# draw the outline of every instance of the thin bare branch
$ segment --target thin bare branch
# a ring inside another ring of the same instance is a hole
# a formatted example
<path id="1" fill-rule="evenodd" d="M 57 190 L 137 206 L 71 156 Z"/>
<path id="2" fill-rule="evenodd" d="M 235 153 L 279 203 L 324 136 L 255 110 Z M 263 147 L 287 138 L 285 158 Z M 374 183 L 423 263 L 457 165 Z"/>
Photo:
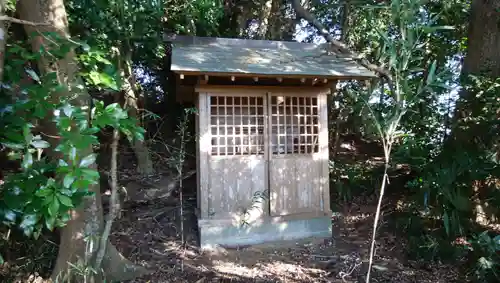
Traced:
<path id="1" fill-rule="evenodd" d="M 3 15 L 4 16 L 0 16 L 0 21 L 8 21 L 14 23 L 25 25 L 34 26 L 54 26 L 50 23 L 39 23 L 23 20 L 7 16 Z"/>
<path id="2" fill-rule="evenodd" d="M 111 186 L 110 211 L 107 216 L 105 226 L 100 240 L 99 247 L 94 264 L 94 269 L 98 271 L 101 267 L 101 264 L 106 252 L 107 244 L 110 233 L 111 232 L 112 224 L 119 212 L 118 188 L 117 175 L 117 155 L 119 139 L 119 130 L 115 129 L 113 131 L 113 140 L 111 146 L 112 153 L 111 154 L 111 166 L 110 170 L 111 180 L 110 184 Z"/>
<path id="3" fill-rule="evenodd" d="M 325 39 L 341 52 L 351 57 L 359 63 L 368 69 L 378 74 L 387 79 L 390 85 L 392 84 L 392 77 L 389 71 L 382 67 L 371 63 L 365 58 L 359 54 L 351 50 L 342 42 L 335 39 L 324 26 L 321 22 L 314 17 L 311 13 L 302 6 L 300 0 L 290 0 L 293 8 L 296 12 L 297 16 L 304 19 L 315 27 Z"/>

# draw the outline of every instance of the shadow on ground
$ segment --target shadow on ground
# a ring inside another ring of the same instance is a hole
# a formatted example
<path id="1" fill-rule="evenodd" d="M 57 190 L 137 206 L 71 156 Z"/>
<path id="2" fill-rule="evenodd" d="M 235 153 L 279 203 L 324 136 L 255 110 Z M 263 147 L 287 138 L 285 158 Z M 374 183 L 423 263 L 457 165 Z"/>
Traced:
<path id="1" fill-rule="evenodd" d="M 370 215 L 357 212 L 351 215 L 342 215 L 332 220 L 334 225 L 333 237 L 328 239 L 306 239 L 299 241 L 263 244 L 237 250 L 220 248 L 209 252 L 201 252 L 196 245 L 197 237 L 196 222 L 191 203 L 187 202 L 185 206 L 184 237 L 187 243 L 184 249 L 181 244 L 180 227 L 180 208 L 161 203 L 128 209 L 116 224 L 115 231 L 112 236 L 112 240 L 126 257 L 148 268 L 153 273 L 130 282 L 291 282 L 363 282 L 367 267 L 369 241 L 372 222 Z M 380 231 L 372 282 L 454 282 L 458 275 L 454 267 L 447 266 L 423 267 L 404 259 L 403 251 L 404 239 L 397 239 L 389 231 Z"/>

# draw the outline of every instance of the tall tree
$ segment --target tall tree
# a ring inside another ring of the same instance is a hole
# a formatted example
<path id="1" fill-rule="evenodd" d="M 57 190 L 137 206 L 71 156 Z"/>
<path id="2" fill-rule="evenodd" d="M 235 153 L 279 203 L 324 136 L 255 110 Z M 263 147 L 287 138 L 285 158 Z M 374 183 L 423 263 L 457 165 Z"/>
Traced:
<path id="1" fill-rule="evenodd" d="M 500 2 L 493 0 L 473 0 L 471 6 L 467 44 L 467 53 L 463 62 L 462 73 L 462 77 L 467 84 L 470 75 L 487 77 L 493 79 L 500 77 L 500 53 L 497 51 L 500 46 Z M 455 119 L 457 123 L 469 118 L 473 115 L 472 111 L 482 109 L 481 100 L 476 98 L 474 93 L 464 88 L 461 92 L 457 107 Z M 481 130 L 476 127 L 467 128 L 475 133 L 481 133 Z M 455 128 L 455 134 L 458 139 L 460 128 Z"/>
<path id="2" fill-rule="evenodd" d="M 58 257 L 52 277 L 54 280 L 67 277 L 71 269 L 71 265 L 89 264 L 91 265 L 99 248 L 98 241 L 94 240 L 99 238 L 103 230 L 103 213 L 99 185 L 90 185 L 88 189 L 93 195 L 85 197 L 82 205 L 74 209 L 71 215 L 71 219 L 62 230 Z M 63 0 L 48 0 L 44 1 L 34 0 L 20 0 L 17 9 L 22 20 L 37 23 L 45 23 L 41 26 L 25 25 L 25 30 L 28 35 L 33 35 L 31 43 L 34 51 L 38 51 L 42 46 L 47 49 L 47 37 L 40 33 L 45 32 L 57 33 L 64 38 L 69 39 L 68 24 L 66 12 Z M 81 88 L 83 84 L 77 73 L 78 69 L 74 51 L 70 50 L 65 57 L 54 62 L 46 56 L 38 60 L 38 68 L 41 74 L 47 74 L 56 71 L 59 84 L 66 87 L 54 95 L 53 99 L 57 101 L 65 97 L 73 96 L 75 105 L 80 106 L 88 106 L 89 96 L 85 88 Z M 107 280 L 124 280 L 132 278 L 138 275 L 139 269 L 129 261 L 123 258 L 112 244 L 108 243 L 102 265 Z M 44 122 L 43 129 L 50 137 L 57 134 L 55 125 L 50 116 Z M 78 153 L 87 157 L 93 150 L 90 145 L 85 152 Z M 57 140 L 52 138 L 50 141 L 54 148 L 57 144 Z M 94 242 L 90 246 L 87 242 L 89 239 Z M 51 158 L 56 158 L 54 151 Z"/>
<path id="3" fill-rule="evenodd" d="M 494 91 L 486 91 L 489 87 L 484 81 L 497 81 L 500 76 L 500 54 L 498 50 L 500 46 L 500 1 L 490 0 L 474 0 L 471 5 L 466 56 L 463 61 L 462 74 L 462 89 L 459 95 L 450 137 L 445 145 L 445 151 L 448 156 L 450 152 L 456 152 L 473 154 L 475 157 L 486 156 L 492 153 L 498 157 L 498 150 L 500 142 L 500 127 L 499 123 L 500 109 L 498 102 L 498 88 Z M 476 222 L 484 224 L 487 220 L 484 203 L 487 198 L 487 186 L 478 181 L 470 184 L 473 188 Z"/>

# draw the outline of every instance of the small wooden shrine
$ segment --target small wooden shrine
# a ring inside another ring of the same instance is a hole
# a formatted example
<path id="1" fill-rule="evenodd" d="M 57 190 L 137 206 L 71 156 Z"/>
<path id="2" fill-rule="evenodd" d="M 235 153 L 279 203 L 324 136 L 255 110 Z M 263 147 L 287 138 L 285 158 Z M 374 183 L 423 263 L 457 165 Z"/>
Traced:
<path id="1" fill-rule="evenodd" d="M 354 62 L 351 58 L 329 51 L 328 45 L 292 42 L 176 36 L 168 39 L 172 43 L 171 69 L 177 76 L 177 94 L 179 99 L 195 101 L 199 112 L 197 116 L 198 222 L 201 247 L 214 245 L 237 246 L 317 236 L 331 237 L 331 215 L 329 185 L 327 98 L 337 81 L 352 79 L 366 80 L 374 77 L 373 73 Z"/>

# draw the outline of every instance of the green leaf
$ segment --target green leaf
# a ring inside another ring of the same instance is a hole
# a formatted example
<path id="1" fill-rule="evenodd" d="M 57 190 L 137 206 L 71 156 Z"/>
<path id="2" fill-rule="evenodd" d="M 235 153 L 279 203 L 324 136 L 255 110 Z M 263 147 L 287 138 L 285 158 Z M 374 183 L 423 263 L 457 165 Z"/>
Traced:
<path id="1" fill-rule="evenodd" d="M 453 30 L 456 28 L 453 26 L 425 26 L 427 27 L 423 27 L 422 30 L 423 32 L 430 33 L 440 30 Z"/>
<path id="2" fill-rule="evenodd" d="M 71 198 L 68 197 L 68 196 L 60 194 L 58 194 L 57 197 L 60 202 L 61 203 L 66 206 L 69 207 L 73 207 L 73 204 Z"/>
<path id="3" fill-rule="evenodd" d="M 99 73 L 100 77 L 100 81 L 104 86 L 116 91 L 118 91 L 119 90 L 117 85 L 114 79 L 109 75 L 105 73 Z"/>
<path id="4" fill-rule="evenodd" d="M 428 85 L 432 83 L 433 82 L 435 78 L 435 74 L 437 65 L 437 61 L 435 60 L 434 60 L 430 67 L 429 72 L 427 77 L 426 82 Z"/>
<path id="5" fill-rule="evenodd" d="M 24 140 L 27 145 L 30 144 L 33 138 L 33 136 L 31 132 L 31 126 L 30 124 L 26 124 L 23 128 L 23 134 Z"/>
<path id="6" fill-rule="evenodd" d="M 41 234 L 43 226 L 43 224 L 38 224 L 33 227 L 34 229 L 33 233 L 33 237 L 36 241 L 38 239 Z"/>
<path id="7" fill-rule="evenodd" d="M 5 133 L 5 135 L 9 140 L 14 141 L 21 143 L 24 142 L 24 138 L 18 131 L 14 132 L 9 131 Z"/>
<path id="8" fill-rule="evenodd" d="M 93 164 L 96 160 L 96 154 L 91 154 L 83 158 L 80 162 L 79 167 L 88 167 Z"/>
<path id="9" fill-rule="evenodd" d="M 91 71 L 89 74 L 89 77 L 93 84 L 95 85 L 99 85 L 100 83 L 100 78 L 99 73 L 95 71 Z"/>
<path id="10" fill-rule="evenodd" d="M 35 214 L 26 214 L 28 215 L 24 215 L 20 224 L 19 227 L 24 230 L 31 230 L 29 231 L 30 233 L 28 234 L 31 234 L 33 230 L 33 226 L 37 223 L 38 219 L 37 215 Z"/>
<path id="11" fill-rule="evenodd" d="M 450 221 L 447 211 L 445 211 L 443 215 L 443 220 L 446 233 L 449 237 L 450 234 Z"/>
<path id="12" fill-rule="evenodd" d="M 74 145 L 78 148 L 86 148 L 91 145 L 96 144 L 100 143 L 99 142 L 97 137 L 93 135 L 80 135 L 80 138 L 76 141 Z"/>
<path id="13" fill-rule="evenodd" d="M 8 142 L 2 142 L 2 145 L 8 148 L 15 149 L 22 149 L 26 146 L 23 144 L 14 143 Z"/>
<path id="14" fill-rule="evenodd" d="M 33 164 L 33 156 L 30 152 L 26 152 L 24 156 L 23 155 L 22 167 L 23 169 L 27 169 L 31 167 Z"/>
<path id="15" fill-rule="evenodd" d="M 41 140 L 36 140 L 38 141 L 33 141 L 32 140 L 31 145 L 34 147 L 38 149 L 42 149 L 49 148 L 50 146 L 50 145 L 47 141 Z"/>
<path id="16" fill-rule="evenodd" d="M 90 50 L 90 45 L 86 43 L 82 43 L 80 44 L 82 48 L 85 52 L 91 51 Z"/>
<path id="17" fill-rule="evenodd" d="M 68 166 L 68 164 L 65 160 L 59 159 L 58 162 L 58 166 L 60 167 L 64 167 Z"/>
<path id="18" fill-rule="evenodd" d="M 118 103 L 112 103 L 105 107 L 105 111 L 110 114 L 114 112 L 118 109 L 120 109 L 120 107 Z"/>
<path id="19" fill-rule="evenodd" d="M 55 197 L 49 205 L 48 207 L 48 211 L 49 215 L 54 216 L 56 216 L 59 210 L 60 204 L 60 203 L 57 197 Z"/>
<path id="20" fill-rule="evenodd" d="M 69 153 L 69 157 L 71 162 L 75 163 L 76 160 L 77 150 L 75 147 L 71 147 Z"/>
<path id="21" fill-rule="evenodd" d="M 482 257 L 478 259 L 478 264 L 480 268 L 485 270 L 493 268 L 494 264 L 491 260 L 484 257 Z"/>
<path id="22" fill-rule="evenodd" d="M 33 70 L 29 69 L 26 70 L 26 71 L 31 78 L 37 82 L 40 82 L 40 79 L 38 75 Z"/>
<path id="23" fill-rule="evenodd" d="M 500 251 L 500 235 L 495 236 L 493 239 L 494 244 L 495 242 L 496 251 Z"/>
<path id="24" fill-rule="evenodd" d="M 54 228 L 55 223 L 56 219 L 55 217 L 45 217 L 45 225 L 49 231 L 52 231 Z"/>
<path id="25" fill-rule="evenodd" d="M 101 130 L 99 128 L 95 127 L 91 127 L 86 129 L 81 132 L 82 135 L 92 135 L 97 133 Z"/>
<path id="26" fill-rule="evenodd" d="M 4 259 L 2 255 L 0 253 L 0 265 L 3 265 L 4 263 Z"/>
<path id="27" fill-rule="evenodd" d="M 84 168 L 86 169 L 79 169 L 82 171 L 80 171 L 82 176 L 86 178 L 84 179 L 96 179 L 100 177 L 99 172 L 96 170 L 92 169 L 88 169 Z"/>
<path id="28" fill-rule="evenodd" d="M 73 111 L 74 111 L 74 107 L 73 106 L 69 104 L 65 104 L 62 109 L 64 113 L 67 117 L 72 117 Z"/>
<path id="29" fill-rule="evenodd" d="M 37 190 L 35 194 L 38 197 L 46 197 L 53 194 L 54 193 L 52 189 L 50 188 L 43 188 L 38 190 Z"/>
<path id="30" fill-rule="evenodd" d="M 70 187 L 73 183 L 75 180 L 77 178 L 70 173 L 66 175 L 65 176 L 63 180 L 63 184 L 64 188 L 70 188 Z"/>
<path id="31" fill-rule="evenodd" d="M 51 195 L 47 195 L 43 201 L 42 204 L 43 206 L 47 206 L 51 204 L 52 203 L 55 196 L 54 194 L 49 194 Z"/>
<path id="32" fill-rule="evenodd" d="M 59 227 L 64 227 L 66 224 L 71 218 L 69 212 L 63 212 L 57 220 L 56 218 L 56 226 Z"/>

